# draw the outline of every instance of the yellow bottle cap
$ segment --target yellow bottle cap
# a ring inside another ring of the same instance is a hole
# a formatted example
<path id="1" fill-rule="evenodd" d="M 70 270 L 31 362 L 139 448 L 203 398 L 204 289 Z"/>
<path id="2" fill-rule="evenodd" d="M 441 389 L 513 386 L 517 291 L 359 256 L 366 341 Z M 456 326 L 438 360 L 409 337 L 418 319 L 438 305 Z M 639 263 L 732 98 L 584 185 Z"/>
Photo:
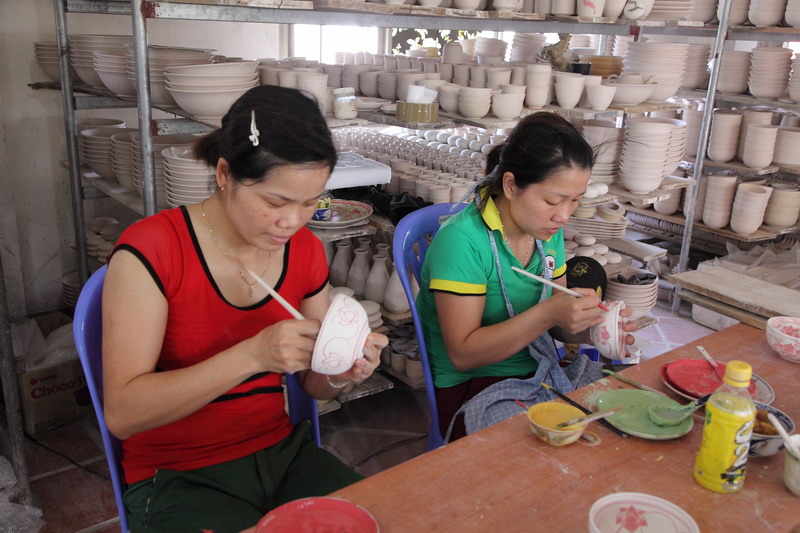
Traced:
<path id="1" fill-rule="evenodd" d="M 752 373 L 752 368 L 747 362 L 733 360 L 727 363 L 724 378 L 726 384 L 736 387 L 749 387 Z"/>

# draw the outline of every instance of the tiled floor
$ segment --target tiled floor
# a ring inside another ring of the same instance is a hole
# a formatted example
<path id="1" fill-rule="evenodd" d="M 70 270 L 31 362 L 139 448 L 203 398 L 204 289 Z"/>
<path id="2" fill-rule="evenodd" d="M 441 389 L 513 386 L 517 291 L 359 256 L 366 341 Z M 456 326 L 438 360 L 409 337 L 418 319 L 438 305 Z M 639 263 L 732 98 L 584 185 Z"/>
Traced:
<path id="1" fill-rule="evenodd" d="M 320 417 L 324 446 L 361 473 L 368 476 L 425 452 L 428 417 L 424 391 L 411 389 L 402 383 L 395 382 L 395 389 L 343 404 L 340 409 Z M 42 533 L 65 533 L 114 532 L 119 530 L 111 483 L 85 471 L 70 466 L 68 461 L 29 440 L 27 446 L 35 504 L 43 510 L 46 523 Z M 671 316 L 668 304 L 660 303 L 650 312 L 659 318 L 659 323 L 635 334 L 644 358 L 649 358 L 708 334 L 712 331 L 694 323 L 685 309 L 679 316 Z M 94 421 L 85 420 L 36 436 L 38 441 L 78 462 L 90 463 L 86 467 L 102 475 L 108 475 Z"/>

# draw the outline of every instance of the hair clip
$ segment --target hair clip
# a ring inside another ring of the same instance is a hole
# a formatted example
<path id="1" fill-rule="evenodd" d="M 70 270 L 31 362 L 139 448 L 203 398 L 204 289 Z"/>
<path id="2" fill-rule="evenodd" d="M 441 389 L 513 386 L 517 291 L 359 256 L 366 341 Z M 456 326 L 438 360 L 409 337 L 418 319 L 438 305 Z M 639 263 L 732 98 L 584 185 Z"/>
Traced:
<path id="1" fill-rule="evenodd" d="M 251 123 L 250 128 L 251 134 L 248 139 L 252 142 L 253 146 L 259 146 L 259 137 L 260 133 L 257 128 L 256 121 L 255 112 L 253 109 L 251 112 Z"/>

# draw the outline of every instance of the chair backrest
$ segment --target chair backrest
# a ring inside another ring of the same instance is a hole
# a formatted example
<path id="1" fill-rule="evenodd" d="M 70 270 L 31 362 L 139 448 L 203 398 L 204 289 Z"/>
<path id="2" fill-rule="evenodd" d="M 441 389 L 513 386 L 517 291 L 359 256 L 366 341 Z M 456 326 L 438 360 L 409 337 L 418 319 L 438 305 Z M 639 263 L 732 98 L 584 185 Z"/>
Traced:
<path id="1" fill-rule="evenodd" d="M 431 419 L 427 447 L 428 451 L 444 445 L 444 439 L 439 427 L 439 420 L 433 379 L 422 329 L 411 286 L 411 272 L 419 285 L 421 269 L 430 240 L 440 228 L 440 218 L 451 214 L 452 203 L 444 203 L 425 207 L 411 213 L 404 217 L 398 224 L 395 231 L 393 243 L 393 260 L 409 303 L 419 347 L 426 387 L 426 393 Z M 456 207 L 455 212 L 460 211 L 467 204 L 461 204 Z"/>
<path id="2" fill-rule="evenodd" d="M 102 343 L 102 293 L 107 267 L 103 266 L 91 276 L 83 288 L 76 305 L 73 324 L 73 332 L 77 349 L 98 422 L 114 491 L 122 532 L 127 533 L 128 529 L 123 498 L 125 488 L 120 461 L 120 442 L 108 429 L 105 422 L 103 406 Z"/>
<path id="3" fill-rule="evenodd" d="M 122 475 L 120 441 L 107 429 L 103 407 L 102 340 L 102 293 L 107 267 L 103 266 L 91 276 L 83 288 L 76 305 L 73 324 L 73 332 L 77 349 L 98 422 L 114 491 L 122 532 L 127 533 L 128 529 L 123 498 L 125 487 L 124 479 Z M 287 374 L 286 379 L 290 419 L 293 424 L 305 419 L 312 421 L 311 434 L 317 446 L 321 446 L 317 404 L 302 388 L 296 376 Z"/>

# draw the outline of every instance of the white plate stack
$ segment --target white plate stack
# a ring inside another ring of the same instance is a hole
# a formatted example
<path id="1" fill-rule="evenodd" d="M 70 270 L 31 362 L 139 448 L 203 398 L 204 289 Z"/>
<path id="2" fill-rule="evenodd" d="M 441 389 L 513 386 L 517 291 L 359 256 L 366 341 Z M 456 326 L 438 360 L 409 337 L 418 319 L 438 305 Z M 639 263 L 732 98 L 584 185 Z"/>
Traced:
<path id="1" fill-rule="evenodd" d="M 204 64 L 212 64 L 212 50 L 168 47 L 164 46 L 148 46 L 149 82 L 152 103 L 156 105 L 175 105 L 176 101 L 167 89 L 165 69 L 177 66 Z M 125 52 L 128 78 L 135 82 L 135 61 L 133 47 L 128 45 Z"/>
<path id="2" fill-rule="evenodd" d="M 647 16 L 647 20 L 683 20 L 687 19 L 692 9 L 693 0 L 655 0 L 653 7 Z"/>
<path id="3" fill-rule="evenodd" d="M 211 196 L 216 189 L 215 172 L 204 162 L 193 158 L 191 147 L 183 146 L 172 146 L 162 150 L 161 154 L 164 160 L 165 187 L 167 200 L 170 206 L 175 207 L 182 205 L 197 203 Z"/>
<path id="4" fill-rule="evenodd" d="M 789 84 L 789 97 L 795 102 L 800 103 L 800 56 L 796 56 L 792 64 L 791 78 Z M 800 12 L 800 0 L 798 0 L 798 4 L 797 8 Z"/>
<path id="5" fill-rule="evenodd" d="M 594 55 L 605 55 L 603 56 L 613 55 L 614 40 L 607 39 L 605 49 L 595 53 Z M 600 35 L 594 34 L 590 34 L 590 47 L 594 49 L 594 50 L 598 50 L 600 43 Z"/>
<path id="6" fill-rule="evenodd" d="M 787 48 L 769 47 L 757 47 L 752 50 L 752 56 L 750 72 L 748 83 L 750 94 L 759 98 L 767 98 L 774 99 L 782 97 L 787 90 L 790 71 L 792 66 L 792 50 Z"/>
<path id="7" fill-rule="evenodd" d="M 134 135 L 138 135 L 138 130 L 134 129 L 118 133 L 111 136 L 111 157 L 112 169 L 116 178 L 123 187 L 132 190 L 136 189 L 134 180 L 132 139 Z"/>
<path id="8" fill-rule="evenodd" d="M 686 68 L 681 88 L 692 89 L 706 86 L 708 78 L 708 67 L 710 50 L 710 46 L 706 44 L 689 44 L 688 55 L 686 61 Z"/>
<path id="9" fill-rule="evenodd" d="M 629 44 L 633 41 L 633 37 L 628 35 L 614 35 L 613 55 L 620 57 L 625 57 Z"/>
<path id="10" fill-rule="evenodd" d="M 674 125 L 663 119 L 635 118 L 627 121 L 625 136 L 620 163 L 619 179 L 625 188 L 637 194 L 645 194 L 657 189 L 667 173 L 667 167 L 672 163 L 671 150 L 671 138 Z"/>
<path id="11" fill-rule="evenodd" d="M 81 286 L 78 273 L 76 272 L 70 272 L 62 277 L 62 304 L 69 309 L 74 309 L 81 291 Z"/>
<path id="12" fill-rule="evenodd" d="M 127 60 L 125 55 L 121 53 L 115 54 L 104 53 L 96 51 L 93 54 L 93 63 L 94 69 L 104 85 L 111 91 L 122 97 L 136 97 L 136 89 L 134 81 L 127 76 Z"/>
<path id="13" fill-rule="evenodd" d="M 506 49 L 508 45 L 505 41 L 498 39 L 480 36 L 476 37 L 475 55 L 479 63 L 497 63 L 502 62 L 505 57 Z"/>
<path id="14" fill-rule="evenodd" d="M 653 93 L 647 100 L 653 102 L 660 102 L 674 96 L 683 83 L 689 49 L 689 44 L 654 42 L 636 42 L 629 44 L 625 58 L 623 73 L 639 73 L 646 79 L 652 77 L 650 81 L 658 84 Z"/>
<path id="15" fill-rule="evenodd" d="M 537 33 L 524 33 L 516 32 L 512 42 L 509 61 L 514 62 L 533 63 L 537 62 L 538 56 L 545 44 L 545 38 L 543 34 Z"/>
<path id="16" fill-rule="evenodd" d="M 109 217 L 96 217 L 89 222 L 87 234 L 87 255 L 102 264 L 108 263 L 108 257 L 125 228 L 115 219 Z"/>
<path id="17" fill-rule="evenodd" d="M 115 55 L 124 54 L 126 45 L 131 46 L 132 36 L 112 35 L 93 35 L 77 34 L 69 36 L 70 46 L 70 58 L 72 66 L 80 79 L 85 83 L 93 87 L 106 88 L 100 77 L 94 68 L 94 52 Z"/>
<path id="18" fill-rule="evenodd" d="M 53 42 L 34 42 L 34 51 L 37 62 L 48 77 L 53 81 L 60 82 L 60 74 L 59 57 L 57 45 Z M 71 72 L 73 80 L 76 75 L 74 68 Z"/>
<path id="19" fill-rule="evenodd" d="M 719 70 L 718 83 L 717 88 L 721 93 L 732 94 L 742 94 L 746 92 L 748 88 L 748 79 L 752 57 L 751 52 L 730 50 L 724 50 L 721 57 L 721 64 Z"/>
<path id="20" fill-rule="evenodd" d="M 164 149 L 172 146 L 182 146 L 188 148 L 196 137 L 191 134 L 177 134 L 173 135 L 154 136 L 152 140 L 153 150 L 156 195 L 157 199 L 157 204 L 159 208 L 165 208 L 169 207 L 166 193 L 164 159 L 162 152 Z M 138 134 L 134 134 L 131 139 L 134 157 L 133 162 L 134 178 L 134 182 L 138 192 L 141 196 L 143 192 L 143 174 L 141 164 L 141 146 L 140 139 Z"/>

